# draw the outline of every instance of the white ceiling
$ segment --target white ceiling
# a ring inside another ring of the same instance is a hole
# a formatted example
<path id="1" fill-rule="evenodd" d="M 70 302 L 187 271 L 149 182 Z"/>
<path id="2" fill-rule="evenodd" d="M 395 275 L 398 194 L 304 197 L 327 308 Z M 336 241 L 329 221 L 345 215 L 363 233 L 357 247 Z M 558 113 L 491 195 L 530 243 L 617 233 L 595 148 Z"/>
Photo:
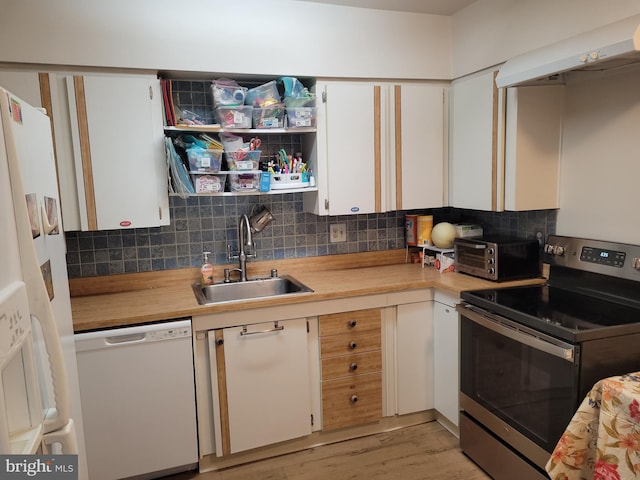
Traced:
<path id="1" fill-rule="evenodd" d="M 476 0 L 301 0 L 321 3 L 366 8 L 396 11 L 440 15 L 451 15 L 464 8 Z"/>

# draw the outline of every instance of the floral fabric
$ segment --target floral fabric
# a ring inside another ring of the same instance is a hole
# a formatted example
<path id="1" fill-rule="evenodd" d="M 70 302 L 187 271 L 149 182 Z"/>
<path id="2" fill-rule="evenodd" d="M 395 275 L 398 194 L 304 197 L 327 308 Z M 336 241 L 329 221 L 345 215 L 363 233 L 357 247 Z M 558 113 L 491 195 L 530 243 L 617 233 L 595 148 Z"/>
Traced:
<path id="1" fill-rule="evenodd" d="M 552 480 L 623 480 L 640 479 L 640 372 L 607 378 L 595 384 L 578 409 L 554 450 L 545 468 Z"/>

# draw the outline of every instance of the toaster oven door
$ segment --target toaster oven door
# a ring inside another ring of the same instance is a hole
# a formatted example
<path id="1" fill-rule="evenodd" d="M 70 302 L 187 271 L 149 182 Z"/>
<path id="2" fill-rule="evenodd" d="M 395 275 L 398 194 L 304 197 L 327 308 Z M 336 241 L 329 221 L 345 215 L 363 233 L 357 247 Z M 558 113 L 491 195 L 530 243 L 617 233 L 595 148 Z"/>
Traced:
<path id="1" fill-rule="evenodd" d="M 457 240 L 454 245 L 455 257 L 455 271 L 464 273 L 478 277 L 493 280 L 497 280 L 497 273 L 494 265 L 489 265 L 490 258 L 490 249 L 495 247 L 490 247 L 487 243 L 464 241 Z"/>

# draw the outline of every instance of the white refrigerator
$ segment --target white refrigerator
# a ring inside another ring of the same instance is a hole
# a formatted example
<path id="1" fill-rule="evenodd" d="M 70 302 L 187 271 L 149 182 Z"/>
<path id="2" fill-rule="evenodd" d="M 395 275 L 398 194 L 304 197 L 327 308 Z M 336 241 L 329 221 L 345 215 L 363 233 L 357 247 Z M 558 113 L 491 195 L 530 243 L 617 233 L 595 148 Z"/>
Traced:
<path id="1" fill-rule="evenodd" d="M 66 247 L 62 222 L 54 152 L 49 118 L 39 109 L 35 108 L 0 87 L 0 343 L 0 454 L 78 454 L 78 479 L 88 479 L 84 441 L 83 428 L 66 261 Z"/>

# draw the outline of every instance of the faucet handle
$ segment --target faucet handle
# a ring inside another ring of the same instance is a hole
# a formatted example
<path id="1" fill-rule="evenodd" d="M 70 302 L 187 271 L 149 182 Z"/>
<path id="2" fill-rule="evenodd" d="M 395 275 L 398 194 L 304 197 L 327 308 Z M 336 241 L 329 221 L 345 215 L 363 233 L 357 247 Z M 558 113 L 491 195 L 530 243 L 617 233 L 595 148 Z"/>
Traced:
<path id="1" fill-rule="evenodd" d="M 232 255 L 231 251 L 231 247 L 230 244 L 227 244 L 227 260 L 230 260 L 239 258 L 239 255 Z"/>

